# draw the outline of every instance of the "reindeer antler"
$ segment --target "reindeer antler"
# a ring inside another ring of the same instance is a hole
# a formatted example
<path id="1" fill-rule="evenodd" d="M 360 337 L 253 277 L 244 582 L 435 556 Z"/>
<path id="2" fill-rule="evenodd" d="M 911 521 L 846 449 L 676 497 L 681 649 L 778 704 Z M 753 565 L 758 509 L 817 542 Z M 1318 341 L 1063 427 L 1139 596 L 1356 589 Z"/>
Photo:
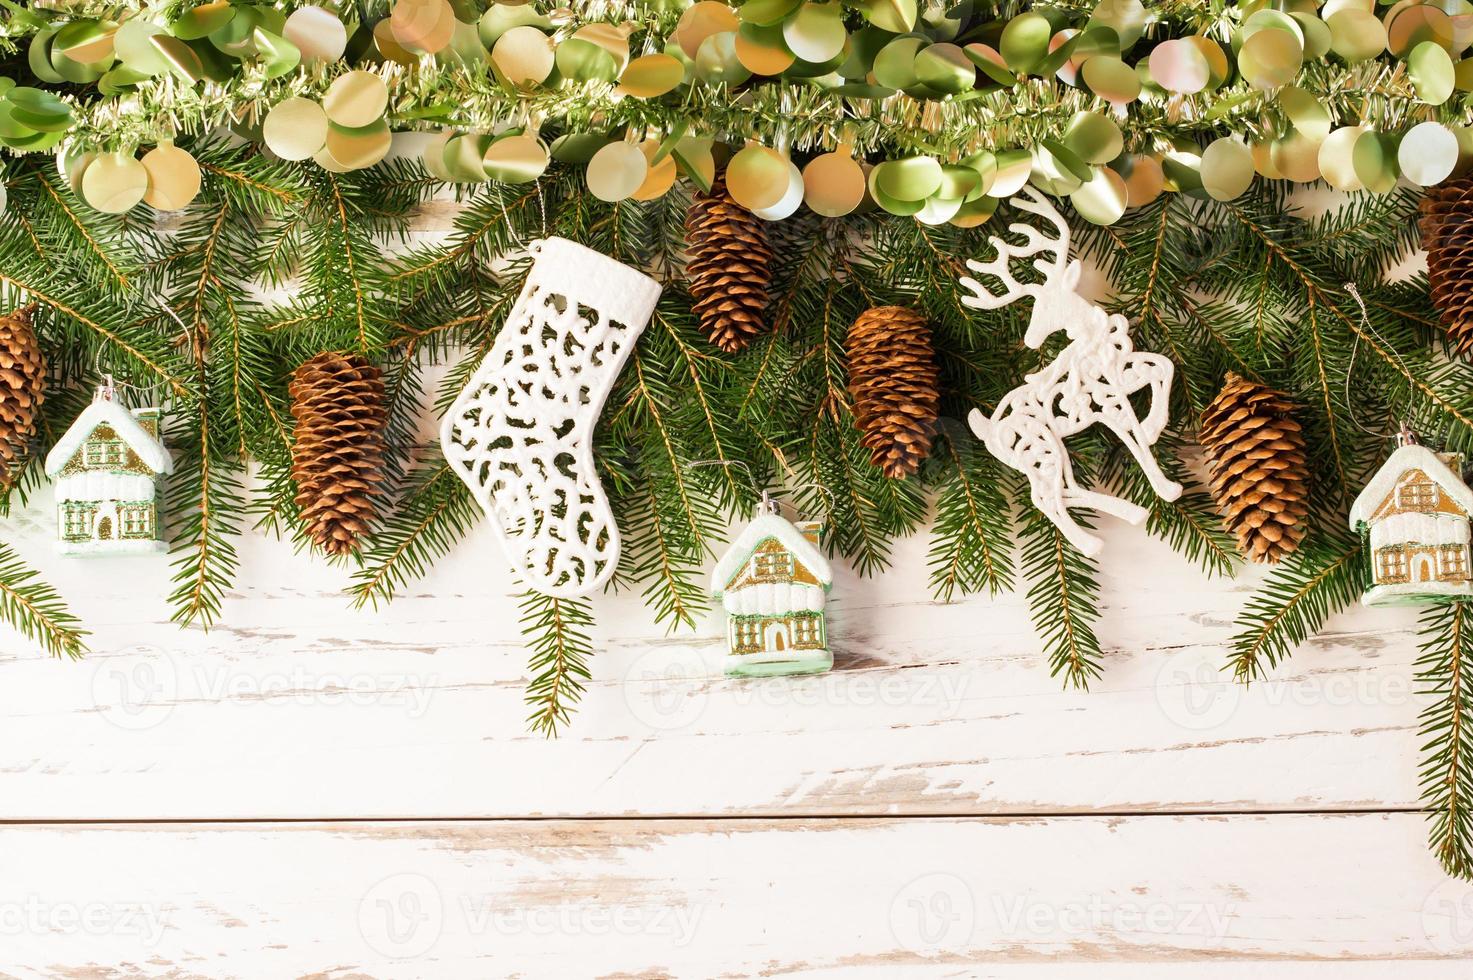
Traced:
<path id="1" fill-rule="evenodd" d="M 1010 260 L 1048 254 L 1055 256 L 1050 261 L 1034 260 L 1033 265 L 1045 278 L 1045 285 L 1064 270 L 1069 257 L 1069 228 L 1062 215 L 1033 187 L 1025 186 L 1014 202 L 1018 208 L 1040 216 L 1049 221 L 1058 233 L 1057 238 L 1047 238 L 1037 227 L 1019 222 L 1010 225 L 1008 230 L 1026 239 L 1022 245 L 1014 245 L 994 235 L 988 240 L 996 252 L 995 258 L 986 262 L 967 260 L 967 266 L 975 272 L 990 275 L 1002 282 L 1004 288 L 1001 293 L 994 292 L 972 277 L 961 277 L 960 284 L 974 293 L 975 297 L 963 297 L 962 304 L 979 309 L 995 309 L 1027 296 L 1039 294 L 1040 284 L 1019 283 L 1010 270 Z"/>

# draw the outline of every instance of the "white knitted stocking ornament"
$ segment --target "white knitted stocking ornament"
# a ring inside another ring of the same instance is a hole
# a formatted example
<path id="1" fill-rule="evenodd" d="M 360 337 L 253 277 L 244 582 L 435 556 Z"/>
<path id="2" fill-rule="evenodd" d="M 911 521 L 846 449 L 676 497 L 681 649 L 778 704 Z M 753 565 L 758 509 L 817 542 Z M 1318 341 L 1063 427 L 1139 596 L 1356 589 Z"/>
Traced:
<path id="1" fill-rule="evenodd" d="M 491 350 L 443 420 L 440 440 L 447 460 L 492 520 L 497 537 L 518 574 L 542 593 L 565 598 L 585 594 L 602 586 L 616 570 L 620 544 L 618 530 L 596 473 L 592 456 L 592 433 L 609 391 L 654 310 L 662 286 L 640 272 L 570 240 L 553 237 L 533 243 L 534 265 Z"/>

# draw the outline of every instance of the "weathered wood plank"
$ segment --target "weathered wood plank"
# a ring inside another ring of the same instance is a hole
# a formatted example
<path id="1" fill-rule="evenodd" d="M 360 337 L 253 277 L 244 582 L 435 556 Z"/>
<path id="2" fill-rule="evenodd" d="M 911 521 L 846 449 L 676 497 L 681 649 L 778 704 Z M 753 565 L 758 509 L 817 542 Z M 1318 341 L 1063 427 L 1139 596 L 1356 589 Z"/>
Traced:
<path id="1" fill-rule="evenodd" d="M 998 819 L 497 822 L 354 824 L 11 827 L 0 831 L 0 920 L 4 970 L 54 977 L 198 976 L 810 976 L 1008 976 L 1031 968 L 1053 978 L 1089 963 L 1092 976 L 1374 976 L 1375 969 L 1347 972 L 1353 964 L 1379 960 L 1380 976 L 1462 977 L 1473 946 L 1473 885 L 1445 882 L 1423 848 L 1421 819 L 1410 815 Z"/>
<path id="2" fill-rule="evenodd" d="M 1111 649 L 1104 678 L 1090 693 L 1066 692 L 1047 674 L 1020 596 L 934 604 L 923 586 L 924 539 L 900 542 L 893 573 L 865 582 L 842 570 L 833 602 L 838 670 L 821 677 L 737 682 L 719 678 L 720 621 L 710 616 L 697 635 L 663 636 L 634 596 L 599 597 L 596 679 L 569 733 L 557 743 L 526 735 L 521 702 L 525 657 L 516 634 L 514 587 L 487 532 L 458 549 L 407 596 L 382 610 L 352 610 L 338 589 L 347 575 L 259 536 L 245 539 L 239 591 L 227 601 L 222 626 L 208 633 L 168 625 L 165 558 L 92 563 L 52 557 L 44 502 L 21 515 L 18 549 L 62 589 L 97 632 L 94 654 L 82 664 L 57 664 L 15 640 L 0 650 L 0 795 L 6 816 L 38 819 L 431 816 L 1000 813 L 1407 807 L 1417 802 L 1413 613 L 1359 610 L 1343 616 L 1268 682 L 1243 690 L 1218 673 L 1235 614 L 1253 580 L 1207 582 L 1167 548 L 1133 528 L 1110 526 L 1101 634 Z"/>

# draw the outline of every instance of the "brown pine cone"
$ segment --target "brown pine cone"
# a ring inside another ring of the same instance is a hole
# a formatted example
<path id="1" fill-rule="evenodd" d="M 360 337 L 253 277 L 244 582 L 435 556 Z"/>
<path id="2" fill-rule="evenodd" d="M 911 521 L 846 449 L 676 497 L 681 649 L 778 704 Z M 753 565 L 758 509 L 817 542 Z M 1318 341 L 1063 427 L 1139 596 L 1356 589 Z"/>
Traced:
<path id="1" fill-rule="evenodd" d="M 1426 189 L 1421 205 L 1419 224 L 1422 243 L 1427 252 L 1430 293 L 1434 305 L 1441 315 L 1445 329 L 1458 354 L 1466 354 L 1473 350 L 1473 177 L 1466 176 L 1450 180 Z"/>
<path id="2" fill-rule="evenodd" d="M 716 177 L 710 195 L 697 192 L 686 217 L 687 255 L 686 277 L 703 330 L 714 345 L 727 352 L 740 351 L 767 328 L 764 317 L 774 255 L 761 220 L 735 202 L 726 189 L 724 176 Z"/>
<path id="3" fill-rule="evenodd" d="M 8 487 L 29 450 L 37 425 L 37 410 L 44 400 L 46 367 L 45 360 L 32 326 L 32 317 L 37 305 L 33 303 L 0 317 L 0 491 Z"/>
<path id="4" fill-rule="evenodd" d="M 939 408 L 939 374 L 929 326 L 923 314 L 905 307 L 891 306 L 867 309 L 856 321 L 847 336 L 849 387 L 857 428 L 863 432 L 861 443 L 872 451 L 872 462 L 890 478 L 900 479 L 915 473 L 929 453 Z"/>
<path id="5" fill-rule="evenodd" d="M 315 544 L 330 556 L 354 552 L 375 513 L 374 499 L 383 476 L 383 431 L 385 424 L 384 386 L 379 369 L 357 354 L 321 353 L 296 368 L 289 386 L 292 413 L 297 422 L 292 450 L 292 467 L 303 529 Z"/>
<path id="6" fill-rule="evenodd" d="M 1297 550 L 1307 530 L 1309 471 L 1305 440 L 1300 424 L 1291 416 L 1296 407 L 1286 394 L 1229 373 L 1222 390 L 1204 412 L 1198 434 L 1210 467 L 1210 489 L 1224 517 L 1225 527 L 1236 536 L 1240 551 L 1253 562 L 1274 563 Z"/>

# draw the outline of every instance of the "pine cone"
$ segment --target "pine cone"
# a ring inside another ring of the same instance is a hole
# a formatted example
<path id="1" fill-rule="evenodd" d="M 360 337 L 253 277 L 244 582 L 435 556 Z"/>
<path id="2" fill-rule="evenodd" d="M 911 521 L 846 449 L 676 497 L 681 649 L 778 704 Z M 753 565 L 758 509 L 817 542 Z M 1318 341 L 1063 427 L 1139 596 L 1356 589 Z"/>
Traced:
<path id="1" fill-rule="evenodd" d="M 292 470 L 297 489 L 296 501 L 306 533 L 322 551 L 334 556 L 352 553 L 374 514 L 378 485 L 383 477 L 384 388 L 380 370 L 358 355 L 322 353 L 297 367 L 289 387 L 292 413 L 297 422 L 292 451 Z"/>
<path id="2" fill-rule="evenodd" d="M 723 176 L 716 177 L 710 194 L 697 193 L 686 216 L 687 254 L 686 277 L 702 327 L 712 344 L 729 353 L 741 350 L 767 328 L 764 317 L 774 255 L 761 220 L 735 202 L 728 193 Z"/>
<path id="3" fill-rule="evenodd" d="M 1421 205 L 1420 228 L 1422 243 L 1427 253 L 1431 297 L 1444 322 L 1444 327 L 1459 354 L 1466 354 L 1473 350 L 1473 177 L 1460 177 L 1426 189 Z"/>
<path id="4" fill-rule="evenodd" d="M 0 318 L 0 489 L 8 488 L 28 450 L 36 430 L 37 410 L 44 400 L 46 365 L 39 343 L 32 327 L 32 316 L 37 304 L 32 303 Z"/>
<path id="5" fill-rule="evenodd" d="M 1253 562 L 1274 563 L 1297 550 L 1307 530 L 1309 471 L 1303 431 L 1291 414 L 1296 407 L 1286 394 L 1228 373 L 1223 389 L 1203 413 L 1199 439 L 1206 452 L 1211 477 L 1210 488 L 1224 517 L 1225 527 L 1237 537 L 1239 550 Z"/>
<path id="6" fill-rule="evenodd" d="M 872 462 L 890 478 L 901 479 L 916 472 L 930 451 L 939 405 L 939 375 L 929 327 L 923 314 L 905 307 L 890 306 L 867 309 L 855 322 L 847 337 L 849 390 L 853 402 L 856 427 L 864 433 L 860 442 L 872 451 Z"/>

